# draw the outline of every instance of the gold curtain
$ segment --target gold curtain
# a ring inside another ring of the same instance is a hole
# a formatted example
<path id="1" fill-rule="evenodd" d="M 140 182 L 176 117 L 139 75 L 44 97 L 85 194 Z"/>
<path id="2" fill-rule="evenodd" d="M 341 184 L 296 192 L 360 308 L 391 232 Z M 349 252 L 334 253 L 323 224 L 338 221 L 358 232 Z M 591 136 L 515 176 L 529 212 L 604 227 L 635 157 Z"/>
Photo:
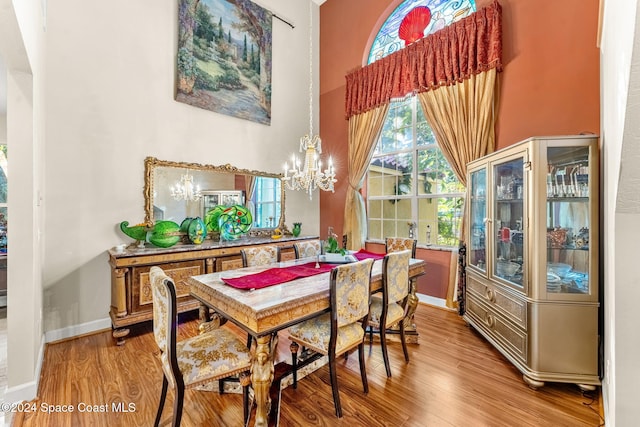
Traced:
<path id="1" fill-rule="evenodd" d="M 418 96 L 426 118 L 432 129 L 443 154 L 460 181 L 466 186 L 467 163 L 494 151 L 495 145 L 495 113 L 497 101 L 497 70 L 493 68 L 454 85 L 441 87 L 430 91 L 419 93 Z M 451 274 L 447 291 L 446 301 L 447 307 L 455 307 L 455 300 L 458 274 Z M 465 217 L 463 216 L 460 240 L 464 240 L 464 225 Z M 452 256 L 452 265 L 457 266 L 457 256 Z"/>
<path id="2" fill-rule="evenodd" d="M 369 166 L 375 145 L 380 134 L 389 108 L 389 103 L 349 118 L 348 162 L 348 186 L 346 198 L 343 232 L 347 237 L 348 249 L 356 250 L 363 247 L 367 232 L 366 210 L 363 198 L 359 191 L 362 187 L 364 176 Z"/>

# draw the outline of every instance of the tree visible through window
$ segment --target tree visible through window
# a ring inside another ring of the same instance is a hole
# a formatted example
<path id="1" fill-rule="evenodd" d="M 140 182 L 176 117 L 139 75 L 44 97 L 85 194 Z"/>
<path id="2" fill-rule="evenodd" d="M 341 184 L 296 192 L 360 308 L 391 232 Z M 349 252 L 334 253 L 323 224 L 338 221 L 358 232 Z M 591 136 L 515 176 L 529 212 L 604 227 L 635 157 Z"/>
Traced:
<path id="1" fill-rule="evenodd" d="M 383 239 L 390 236 L 409 237 L 412 233 L 419 243 L 445 246 L 457 246 L 463 210 L 464 188 L 457 179 L 437 144 L 416 97 L 412 96 L 400 101 L 392 102 L 383 130 L 369 167 L 367 176 L 368 226 L 369 239 Z"/>
<path id="2" fill-rule="evenodd" d="M 443 246 L 457 246 L 463 212 L 464 190 L 441 151 L 431 129 L 415 96 L 409 96 L 404 99 L 392 102 L 383 129 L 368 170 L 367 179 L 368 239 L 379 240 L 392 236 L 417 238 L 419 243 Z M 380 29 L 371 47 L 369 58 L 370 63 L 402 48 L 407 44 L 407 26 L 410 31 L 419 32 L 418 36 L 410 38 L 408 42 L 437 31 L 476 11 L 475 0 L 407 0 L 399 5 L 389 16 Z M 404 35 L 398 32 L 404 26 Z"/>

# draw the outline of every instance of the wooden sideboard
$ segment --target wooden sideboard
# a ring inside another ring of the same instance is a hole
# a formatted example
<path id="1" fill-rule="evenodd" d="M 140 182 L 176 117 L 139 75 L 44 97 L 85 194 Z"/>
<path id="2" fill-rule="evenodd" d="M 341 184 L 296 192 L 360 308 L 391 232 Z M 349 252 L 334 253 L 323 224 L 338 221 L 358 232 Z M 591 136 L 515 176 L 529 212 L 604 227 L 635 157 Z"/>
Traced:
<path id="1" fill-rule="evenodd" d="M 301 237 L 284 236 L 276 240 L 266 237 L 250 237 L 235 241 L 223 242 L 206 241 L 200 245 L 185 245 L 181 244 L 168 248 L 147 247 L 141 248 L 132 245 L 120 253 L 113 249 L 108 250 L 111 272 L 111 301 L 110 314 L 114 336 L 118 345 L 122 345 L 130 331 L 127 327 L 153 319 L 151 288 L 149 278 L 149 271 L 153 265 L 160 267 L 175 281 L 177 294 L 178 312 L 180 313 L 201 308 L 201 304 L 189 295 L 188 277 L 220 271 L 242 268 L 241 249 L 259 245 L 275 245 L 281 247 L 281 259 L 284 261 L 295 258 L 293 247 L 295 241 L 318 239 L 318 235 Z"/>

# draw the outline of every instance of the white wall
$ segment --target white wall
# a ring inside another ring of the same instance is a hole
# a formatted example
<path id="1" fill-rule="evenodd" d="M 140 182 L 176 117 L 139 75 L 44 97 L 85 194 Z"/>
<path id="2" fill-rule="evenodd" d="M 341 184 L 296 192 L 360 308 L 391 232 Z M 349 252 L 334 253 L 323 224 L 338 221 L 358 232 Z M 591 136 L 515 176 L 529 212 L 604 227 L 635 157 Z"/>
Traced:
<path id="1" fill-rule="evenodd" d="M 43 344 L 42 315 L 42 258 L 41 241 L 43 221 L 43 210 L 37 196 L 41 190 L 42 172 L 42 131 L 44 124 L 42 113 L 43 99 L 41 88 L 42 28 L 42 14 L 37 0 L 20 1 L 0 0 L 0 53 L 6 61 L 7 71 L 7 94 L 6 141 L 9 146 L 12 171 L 8 185 L 9 250 L 8 257 L 8 284 L 7 337 L 8 389 L 5 396 L 8 402 L 31 398 L 36 394 Z"/>
<path id="2" fill-rule="evenodd" d="M 110 298 L 110 275 L 106 250 L 118 243 L 131 241 L 115 227 L 123 219 L 135 224 L 143 221 L 143 162 L 145 157 L 219 165 L 229 163 L 241 168 L 281 173 L 284 162 L 298 146 L 299 137 L 308 132 L 308 89 L 309 85 L 308 14 L 310 3 L 298 0 L 276 0 L 260 2 L 277 14 L 293 22 L 295 30 L 275 18 L 273 22 L 272 117 L 270 126 L 230 117 L 174 101 L 174 75 L 177 38 L 177 1 L 137 0 L 117 0 L 105 2 L 78 0 L 59 0 L 48 5 L 46 44 L 47 75 L 46 80 L 46 232 L 44 271 L 44 304 L 45 330 L 49 331 L 89 324 L 102 326 L 108 317 Z M 287 225 L 298 220 L 305 223 L 305 233 L 319 233 L 318 196 L 311 202 L 301 193 L 287 192 Z M 313 4 L 316 22 L 319 8 Z M 316 115 L 318 96 L 315 84 Z"/>
<path id="3" fill-rule="evenodd" d="M 624 426 L 637 425 L 640 414 L 637 404 L 637 382 L 640 377 L 640 367 L 637 362 L 640 351 L 640 335 L 637 331 L 637 303 L 640 299 L 640 273 L 637 267 L 638 243 L 640 239 L 640 199 L 638 188 L 640 181 L 640 130 L 637 125 L 640 115 L 640 39 L 636 33 L 639 21 L 637 0 L 620 0 L 604 2 L 603 34 L 601 44 L 601 112 L 604 165 L 604 186 L 603 190 L 604 216 L 604 258 L 605 373 L 602 385 L 603 389 L 606 426 Z"/>

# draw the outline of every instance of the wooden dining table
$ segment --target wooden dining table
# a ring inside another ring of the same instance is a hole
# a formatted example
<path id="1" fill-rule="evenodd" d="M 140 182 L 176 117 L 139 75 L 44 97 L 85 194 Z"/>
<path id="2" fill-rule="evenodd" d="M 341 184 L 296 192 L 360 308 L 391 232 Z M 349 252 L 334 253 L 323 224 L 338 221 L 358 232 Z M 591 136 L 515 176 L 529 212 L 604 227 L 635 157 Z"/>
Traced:
<path id="1" fill-rule="evenodd" d="M 283 283 L 257 289 L 240 289 L 226 284 L 222 279 L 239 278 L 243 276 L 259 273 L 272 268 L 284 268 L 316 262 L 316 257 L 293 260 L 265 266 L 243 268 L 189 277 L 190 294 L 201 302 L 248 333 L 256 342 L 251 373 L 251 379 L 256 401 L 255 426 L 260 427 L 278 424 L 279 402 L 273 402 L 270 393 L 275 371 L 274 358 L 276 341 L 271 339 L 279 331 L 330 310 L 329 287 L 330 275 L 328 271 L 316 275 L 299 278 Z M 382 259 L 374 261 L 371 276 L 371 291 L 376 292 L 382 288 Z M 410 280 L 424 274 L 424 260 L 411 259 L 409 269 Z M 272 403 L 277 404 L 272 409 Z"/>

